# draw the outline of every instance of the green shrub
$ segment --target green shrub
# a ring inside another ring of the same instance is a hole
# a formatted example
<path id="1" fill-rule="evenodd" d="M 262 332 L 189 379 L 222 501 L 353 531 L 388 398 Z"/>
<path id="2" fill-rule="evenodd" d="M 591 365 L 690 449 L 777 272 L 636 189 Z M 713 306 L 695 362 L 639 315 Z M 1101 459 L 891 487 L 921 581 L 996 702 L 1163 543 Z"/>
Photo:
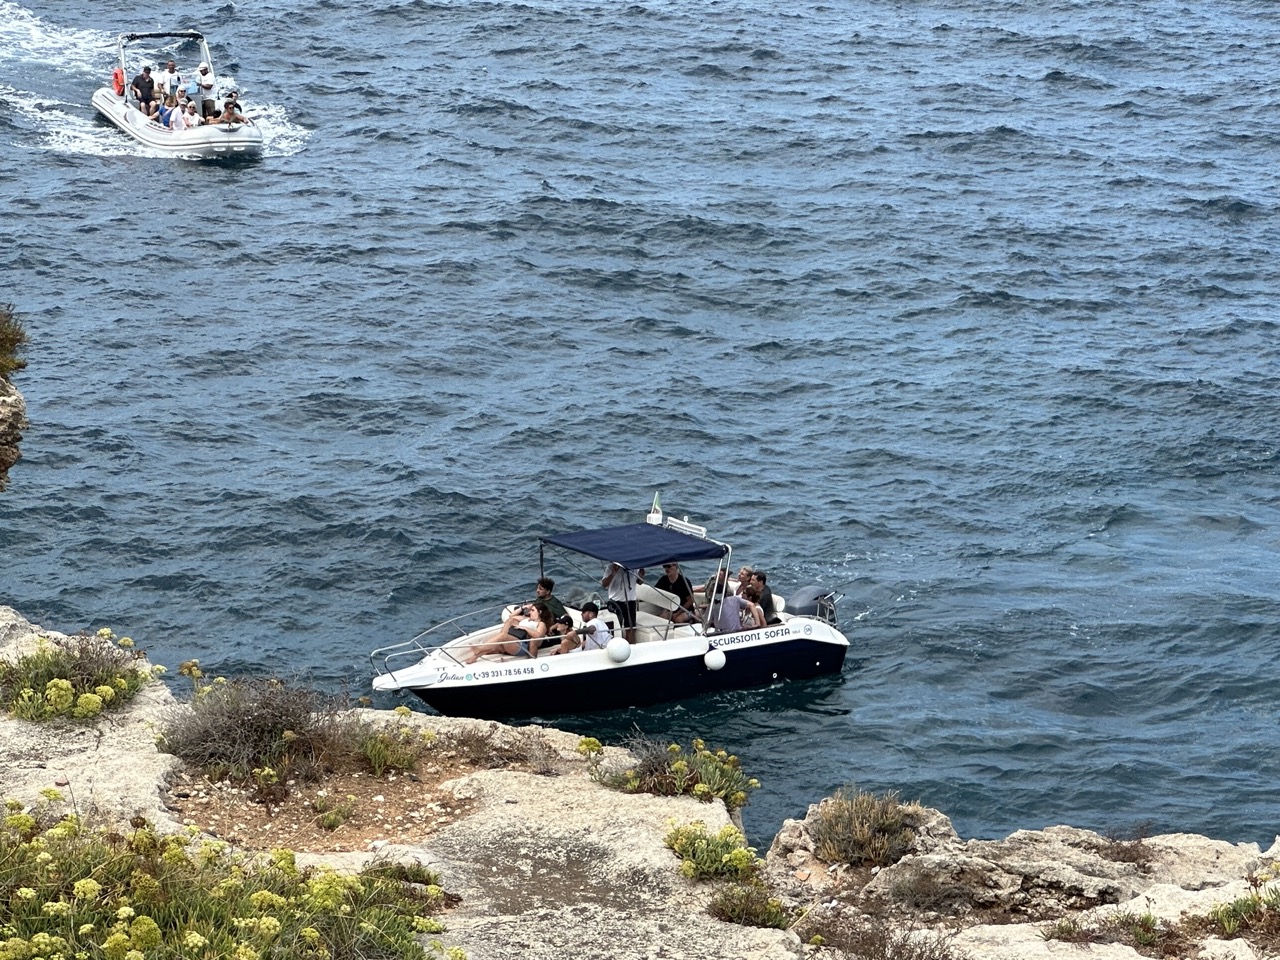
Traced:
<path id="1" fill-rule="evenodd" d="M 86 829 L 74 815 L 51 821 L 45 808 L 19 814 L 23 805 L 12 802 L 0 834 L 0 887 L 5 893 L 0 956 L 18 958 L 61 955 L 124 960 L 134 951 L 147 958 L 214 957 L 243 960 L 271 957 L 352 960 L 364 957 L 462 960 L 462 951 L 432 941 L 425 947 L 419 938 L 445 930 L 435 916 L 444 901 L 441 891 L 406 883 L 375 868 L 352 876 L 317 868 L 298 869 L 291 851 L 274 850 L 268 859 L 234 854 L 227 844 L 186 835 L 161 836 L 140 818 L 128 834 Z"/>
<path id="2" fill-rule="evenodd" d="M 430 895 L 442 898 L 447 897 L 440 888 L 441 880 L 439 874 L 419 862 L 410 863 L 402 862 L 380 861 L 367 865 L 364 873 L 385 879 L 437 889 Z"/>
<path id="3" fill-rule="evenodd" d="M 778 899 L 770 897 L 768 890 L 758 883 L 733 883 L 724 885 L 713 897 L 708 906 L 708 912 L 717 919 L 742 925 L 781 929 L 787 928 L 794 919 Z"/>
<path id="4" fill-rule="evenodd" d="M 878 796 L 848 786 L 838 790 L 834 796 L 823 801 L 810 828 L 817 858 L 829 863 L 847 863 L 854 866 L 885 866 L 896 862 L 910 850 L 915 838 L 914 830 L 908 825 L 904 810 L 894 791 Z"/>
<path id="5" fill-rule="evenodd" d="M 413 770 L 426 749 L 435 739 L 433 734 L 420 732 L 406 725 L 394 729 L 365 724 L 357 736 L 357 749 L 369 766 L 375 776 L 380 777 L 388 770 L 407 771 Z"/>
<path id="6" fill-rule="evenodd" d="M 355 805 L 352 798 L 335 799 L 322 791 L 312 799 L 311 806 L 317 815 L 316 822 L 321 828 L 330 831 L 336 830 L 352 817 L 355 811 Z"/>
<path id="7" fill-rule="evenodd" d="M 708 833 L 704 823 L 697 821 L 683 826 L 673 826 L 665 838 L 665 844 L 682 859 L 681 870 L 686 877 L 694 880 L 721 878 L 744 881 L 757 875 L 760 863 L 753 849 L 747 846 L 745 835 L 734 826 L 727 825 L 713 835 Z"/>
<path id="8" fill-rule="evenodd" d="M 586 752 L 593 761 L 592 777 L 606 786 L 632 793 L 642 792 L 660 795 L 691 795 L 706 802 L 719 798 L 732 810 L 742 808 L 748 801 L 748 791 L 759 787 L 758 781 L 745 775 L 741 770 L 739 759 L 723 750 L 710 751 L 701 740 L 694 740 L 688 755 L 679 744 L 666 744 L 650 738 L 638 737 L 627 741 L 625 745 L 636 761 L 624 770 L 606 769 L 599 762 L 599 752 L 579 747 L 580 752 Z"/>
<path id="9" fill-rule="evenodd" d="M 18 351 L 29 339 L 14 313 L 12 304 L 0 304 L 0 378 L 6 378 L 12 373 L 25 368 L 27 362 L 18 357 Z"/>
<path id="10" fill-rule="evenodd" d="M 1105 939 L 1096 928 L 1081 923 L 1078 919 L 1071 917 L 1065 917 L 1040 930 L 1039 935 L 1042 940 L 1081 944 L 1101 942 Z"/>
<path id="11" fill-rule="evenodd" d="M 61 718 L 92 720 L 102 712 L 118 709 L 131 700 L 154 673 L 140 665 L 144 655 L 133 648 L 133 641 L 128 637 L 117 639 L 110 629 L 104 628 L 95 634 L 81 633 L 68 637 L 40 638 L 35 651 L 21 656 L 14 662 L 0 661 L 0 700 L 15 717 L 33 722 Z"/>

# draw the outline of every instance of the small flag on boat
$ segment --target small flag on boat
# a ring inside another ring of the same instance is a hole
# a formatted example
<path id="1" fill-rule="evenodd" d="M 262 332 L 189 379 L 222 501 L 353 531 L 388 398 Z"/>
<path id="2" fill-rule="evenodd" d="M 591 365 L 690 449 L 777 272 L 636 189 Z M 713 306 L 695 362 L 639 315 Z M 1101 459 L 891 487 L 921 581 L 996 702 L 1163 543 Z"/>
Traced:
<path id="1" fill-rule="evenodd" d="M 660 504 L 660 493 L 656 491 L 650 511 L 646 517 L 646 522 L 652 525 L 660 525 L 664 522 Z"/>

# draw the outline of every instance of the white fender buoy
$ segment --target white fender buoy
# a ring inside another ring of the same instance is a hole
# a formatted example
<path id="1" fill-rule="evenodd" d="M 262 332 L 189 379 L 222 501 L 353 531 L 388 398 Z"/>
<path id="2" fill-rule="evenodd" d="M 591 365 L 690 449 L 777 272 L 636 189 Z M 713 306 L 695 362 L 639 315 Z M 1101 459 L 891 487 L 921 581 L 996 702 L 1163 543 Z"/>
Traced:
<path id="1" fill-rule="evenodd" d="M 606 646 L 606 650 L 607 654 L 612 661 L 616 663 L 622 663 L 629 659 L 631 652 L 631 645 L 622 637 L 615 637 L 610 640 Z"/>
<path id="2" fill-rule="evenodd" d="M 704 663 L 709 670 L 713 671 L 717 671 L 724 667 L 726 660 L 726 656 L 724 652 L 717 648 L 710 648 L 704 655 Z"/>

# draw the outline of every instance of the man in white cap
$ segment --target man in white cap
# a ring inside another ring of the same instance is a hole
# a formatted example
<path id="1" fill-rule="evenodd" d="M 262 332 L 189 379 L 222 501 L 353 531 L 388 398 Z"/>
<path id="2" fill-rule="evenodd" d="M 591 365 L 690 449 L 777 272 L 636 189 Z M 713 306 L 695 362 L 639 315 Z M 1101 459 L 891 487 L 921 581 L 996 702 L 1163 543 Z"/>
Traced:
<path id="1" fill-rule="evenodd" d="M 199 93 L 197 98 L 200 102 L 200 112 L 202 117 L 207 119 L 215 115 L 214 77 L 208 62 L 202 62 L 197 66 L 196 81 Z"/>

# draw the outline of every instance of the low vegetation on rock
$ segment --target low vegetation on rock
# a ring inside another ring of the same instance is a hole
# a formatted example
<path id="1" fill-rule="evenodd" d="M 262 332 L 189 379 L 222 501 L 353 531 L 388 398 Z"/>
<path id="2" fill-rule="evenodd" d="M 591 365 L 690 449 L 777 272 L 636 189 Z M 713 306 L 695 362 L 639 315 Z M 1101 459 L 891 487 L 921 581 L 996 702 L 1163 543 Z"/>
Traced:
<path id="1" fill-rule="evenodd" d="M 22 325 L 15 315 L 12 304 L 0 304 L 0 378 L 7 378 L 12 373 L 25 368 L 27 362 L 18 356 L 20 349 L 26 343 L 28 338 Z"/>
<path id="2" fill-rule="evenodd" d="M 809 943 L 821 945 L 841 951 L 848 960 L 972 960 L 970 954 L 955 947 L 952 934 L 898 923 L 887 923 L 881 918 L 851 914 L 828 917 L 823 926 L 823 933 L 811 935 Z"/>
<path id="3" fill-rule="evenodd" d="M 93 721 L 104 711 L 118 710 L 135 696 L 144 684 L 164 668 L 146 668 L 142 654 L 128 637 L 117 638 L 108 627 L 94 634 L 82 633 L 70 636 L 41 637 L 34 651 L 20 656 L 14 661 L 0 661 L 0 702 L 17 718 L 30 721 L 64 720 Z"/>
<path id="4" fill-rule="evenodd" d="M 437 878 L 421 870 L 410 872 L 391 864 L 376 864 L 352 876 L 323 869 L 298 869 L 291 851 L 278 850 L 263 858 L 234 853 L 227 843 L 198 839 L 195 834 L 159 835 L 145 819 L 136 816 L 128 833 L 86 826 L 74 812 L 65 811 L 61 794 L 48 789 L 43 803 L 32 809 L 10 800 L 0 831 L 0 889 L 6 893 L 0 928 L 0 959 L 21 960 L 32 957 L 104 957 L 110 960 L 149 958 L 228 958 L 250 960 L 271 956 L 340 960 L 368 957 L 462 960 L 462 952 L 425 937 L 444 930 L 436 916 L 446 901 Z"/>
<path id="5" fill-rule="evenodd" d="M 1190 955 L 1198 943 L 1210 936 L 1224 940 L 1242 939 L 1258 947 L 1269 957 L 1280 951 L 1280 887 L 1266 885 L 1277 878 L 1270 871 L 1248 877 L 1252 891 L 1247 895 L 1219 905 L 1204 915 L 1184 915 L 1177 921 L 1160 920 L 1149 912 L 1141 914 L 1118 910 L 1097 919 L 1083 920 L 1073 917 L 1065 917 L 1041 929 L 1043 940 L 1080 944 L 1116 943 L 1128 946 L 1141 955 L 1155 958 Z"/>
<path id="6" fill-rule="evenodd" d="M 785 928 L 794 920 L 793 913 L 785 908 L 780 899 L 772 896 L 762 876 L 762 862 L 748 845 L 744 834 L 736 826 L 726 825 L 714 834 L 708 832 L 704 823 L 697 821 L 684 825 L 673 824 L 664 841 L 681 860 L 681 871 L 689 880 L 699 881 L 708 880 L 722 883 L 708 906 L 708 913 L 722 920 L 749 926 Z"/>
<path id="7" fill-rule="evenodd" d="M 910 851 L 916 835 L 910 824 L 910 809 L 899 802 L 897 794 L 893 791 L 878 796 L 849 785 L 840 789 L 820 804 L 817 817 L 810 828 L 818 858 L 829 864 L 847 863 L 853 866 L 888 866 Z"/>
<path id="8" fill-rule="evenodd" d="M 262 801 L 278 800 L 290 782 L 313 782 L 330 772 L 353 769 L 368 769 L 377 777 L 390 770 L 410 770 L 432 741 L 431 735 L 402 726 L 377 725 L 361 719 L 347 709 L 345 699 L 277 679 L 227 680 L 220 677 L 207 682 L 196 660 L 183 663 L 178 672 L 192 679 L 195 694 L 191 703 L 171 710 L 159 736 L 159 747 L 201 771 L 211 779 L 255 783 Z"/>
<path id="9" fill-rule="evenodd" d="M 746 776 L 741 769 L 739 758 L 722 750 L 709 750 L 701 739 L 692 740 L 690 752 L 686 753 L 681 745 L 643 737 L 633 737 L 624 744 L 633 759 L 621 767 L 608 766 L 601 762 L 602 746 L 595 738 L 582 738 L 578 750 L 592 760 L 592 777 L 604 785 L 630 793 L 649 793 L 666 796 L 690 795 L 706 802 L 720 798 L 731 812 L 745 806 L 749 799 L 748 791 L 759 788 L 759 781 Z"/>

